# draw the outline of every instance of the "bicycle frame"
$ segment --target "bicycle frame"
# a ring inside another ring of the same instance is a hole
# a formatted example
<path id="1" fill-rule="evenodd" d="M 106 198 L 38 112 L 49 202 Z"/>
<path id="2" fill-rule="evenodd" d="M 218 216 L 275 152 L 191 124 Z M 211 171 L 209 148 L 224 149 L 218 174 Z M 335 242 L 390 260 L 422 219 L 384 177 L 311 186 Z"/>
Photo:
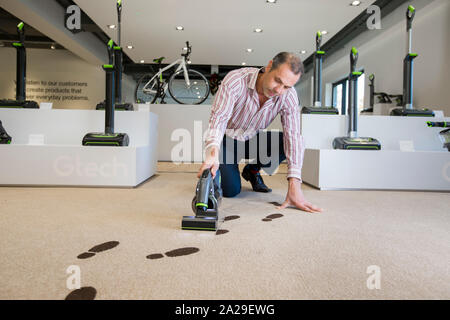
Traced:
<path id="1" fill-rule="evenodd" d="M 183 69 L 185 80 L 188 87 L 190 86 L 190 82 L 186 66 L 186 62 L 184 57 L 182 57 L 169 65 L 158 71 L 144 86 L 142 90 L 143 92 L 148 93 L 155 93 L 155 90 L 149 89 L 147 87 L 156 77 L 160 77 L 161 81 L 163 72 L 173 67 L 178 64 L 178 66 L 175 71 L 174 73 L 178 72 L 179 70 Z M 167 89 L 167 82 L 164 86 L 164 93 L 166 93 Z"/>

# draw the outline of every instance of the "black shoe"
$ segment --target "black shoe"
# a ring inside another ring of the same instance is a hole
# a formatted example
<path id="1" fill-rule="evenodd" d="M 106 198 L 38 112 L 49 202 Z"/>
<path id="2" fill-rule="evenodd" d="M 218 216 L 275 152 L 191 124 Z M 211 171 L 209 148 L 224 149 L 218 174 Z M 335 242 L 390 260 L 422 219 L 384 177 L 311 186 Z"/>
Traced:
<path id="1" fill-rule="evenodd" d="M 273 190 L 269 188 L 265 185 L 263 180 L 259 172 L 255 173 L 257 174 L 252 173 L 248 167 L 249 166 L 245 166 L 242 173 L 242 176 L 245 180 L 250 182 L 254 191 L 259 192 L 268 193 L 272 191 Z"/>

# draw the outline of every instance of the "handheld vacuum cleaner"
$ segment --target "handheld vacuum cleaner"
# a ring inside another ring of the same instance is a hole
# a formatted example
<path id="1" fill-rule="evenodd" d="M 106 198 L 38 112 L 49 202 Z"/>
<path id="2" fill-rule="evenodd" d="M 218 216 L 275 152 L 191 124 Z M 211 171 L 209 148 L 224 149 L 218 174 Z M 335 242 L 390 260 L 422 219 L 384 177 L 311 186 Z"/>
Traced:
<path id="1" fill-rule="evenodd" d="M 13 45 L 17 51 L 16 70 L 16 100 L 0 100 L 0 108 L 39 108 L 38 103 L 34 101 L 26 101 L 26 51 L 24 43 L 25 37 L 25 30 L 24 23 L 20 22 L 17 26 L 17 30 L 19 38 L 19 42 L 14 42 Z"/>
<path id="2" fill-rule="evenodd" d="M 224 219 L 219 213 L 219 208 L 222 198 L 222 190 L 220 184 L 220 170 L 217 171 L 218 179 L 213 179 L 210 169 L 203 170 L 203 172 L 196 186 L 196 194 L 192 201 L 192 209 L 195 215 L 196 216 L 183 216 L 182 223 L 182 229 L 191 230 L 198 230 L 217 231 L 220 223 L 222 223 Z"/>

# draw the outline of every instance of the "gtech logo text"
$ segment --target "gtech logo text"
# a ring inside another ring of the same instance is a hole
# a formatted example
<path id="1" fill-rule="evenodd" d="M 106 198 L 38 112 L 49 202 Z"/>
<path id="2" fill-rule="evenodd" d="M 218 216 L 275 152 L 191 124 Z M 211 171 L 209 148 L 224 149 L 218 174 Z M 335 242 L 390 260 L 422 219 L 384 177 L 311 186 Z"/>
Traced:
<path id="1" fill-rule="evenodd" d="M 55 159 L 53 167 L 57 175 L 64 177 L 72 176 L 87 177 L 95 178 L 96 177 L 105 177 L 105 178 L 122 176 L 127 178 L 128 174 L 128 170 L 127 166 L 123 163 L 119 162 L 115 156 L 108 162 L 82 162 L 78 156 L 73 157 L 67 156 L 62 156 Z"/>

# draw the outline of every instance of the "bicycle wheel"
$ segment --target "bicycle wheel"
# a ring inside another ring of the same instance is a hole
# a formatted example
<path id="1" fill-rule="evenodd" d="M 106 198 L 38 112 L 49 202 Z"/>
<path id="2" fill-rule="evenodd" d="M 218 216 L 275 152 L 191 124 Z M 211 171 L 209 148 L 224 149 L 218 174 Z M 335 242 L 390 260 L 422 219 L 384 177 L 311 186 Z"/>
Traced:
<path id="1" fill-rule="evenodd" d="M 148 83 L 155 74 L 146 74 L 140 78 L 137 84 L 135 91 L 135 99 L 136 103 L 154 103 L 158 97 L 158 93 L 160 84 L 158 77 L 156 77 L 149 83 Z M 145 90 L 144 88 L 145 85 Z"/>
<path id="2" fill-rule="evenodd" d="M 183 68 L 170 77 L 168 85 L 169 92 L 172 97 L 177 103 L 182 104 L 200 104 L 206 100 L 208 96 L 210 91 L 209 87 L 209 83 L 205 76 L 201 73 L 194 70 L 188 69 L 188 75 L 190 83 L 189 86 L 186 82 L 184 75 Z"/>

